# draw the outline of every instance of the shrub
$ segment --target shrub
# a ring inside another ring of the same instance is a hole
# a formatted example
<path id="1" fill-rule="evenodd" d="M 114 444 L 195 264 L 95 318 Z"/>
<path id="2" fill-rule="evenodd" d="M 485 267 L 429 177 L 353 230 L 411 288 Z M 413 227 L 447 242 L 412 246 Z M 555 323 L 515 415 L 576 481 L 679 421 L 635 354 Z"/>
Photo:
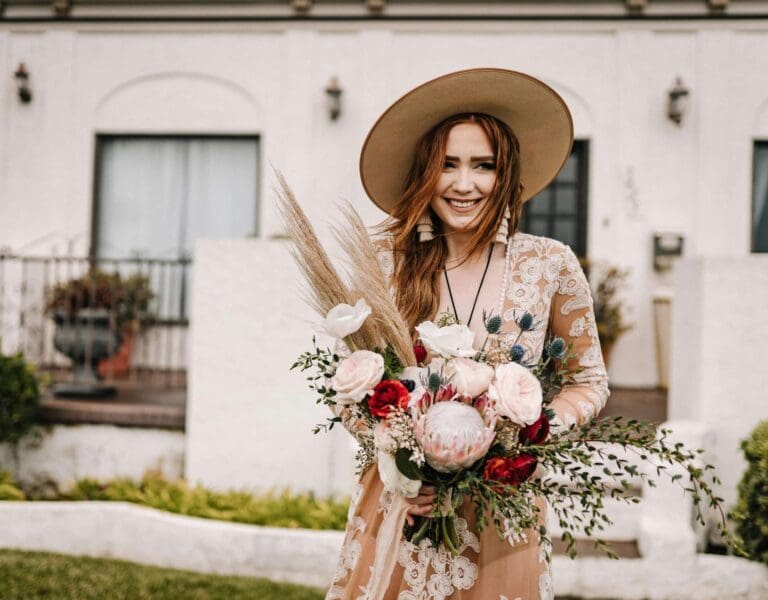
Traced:
<path id="1" fill-rule="evenodd" d="M 139 482 L 124 478 L 103 483 L 90 479 L 79 480 L 70 492 L 59 494 L 60 500 L 103 500 L 131 502 L 174 513 L 219 520 L 276 527 L 344 530 L 349 504 L 348 499 L 319 498 L 310 493 L 270 492 L 256 495 L 243 491 L 216 492 L 200 486 L 193 486 L 182 480 L 171 482 L 156 474 L 149 473 Z"/>
<path id="2" fill-rule="evenodd" d="M 0 442 L 8 442 L 15 444 L 31 429 L 35 422 L 40 399 L 39 382 L 33 366 L 26 362 L 21 353 L 11 356 L 0 355 Z"/>
<path id="3" fill-rule="evenodd" d="M 768 421 L 762 421 L 753 431 L 749 438 L 741 442 L 741 446 L 748 464 L 745 472 L 738 486 L 738 502 L 732 514 L 737 525 L 737 533 L 742 539 L 744 548 L 753 559 L 768 564 Z"/>
<path id="4" fill-rule="evenodd" d="M 10 473 L 6 471 L 0 471 L 0 500 L 25 500 L 25 495 L 23 491 L 15 485 Z"/>

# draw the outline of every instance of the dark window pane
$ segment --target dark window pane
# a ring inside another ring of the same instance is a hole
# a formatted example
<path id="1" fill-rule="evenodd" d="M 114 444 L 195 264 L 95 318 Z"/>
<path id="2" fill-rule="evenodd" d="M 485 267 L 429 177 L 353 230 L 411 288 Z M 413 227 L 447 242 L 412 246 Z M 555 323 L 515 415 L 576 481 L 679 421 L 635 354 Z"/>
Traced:
<path id="1" fill-rule="evenodd" d="M 521 218 L 520 229 L 531 234 L 554 238 L 570 245 L 577 255 L 586 256 L 587 167 L 588 157 L 588 142 L 583 140 L 575 140 L 572 152 L 564 167 L 552 183 L 532 199 L 525 207 Z"/>
<path id="2" fill-rule="evenodd" d="M 551 236 L 548 225 L 548 220 L 546 217 L 530 216 L 527 232 L 534 235 L 547 236 Z"/>
<path id="3" fill-rule="evenodd" d="M 554 224 L 554 229 L 552 237 L 572 247 L 576 247 L 577 237 L 577 228 L 575 218 L 558 217 Z"/>
<path id="4" fill-rule="evenodd" d="M 768 252 L 768 142 L 756 142 L 755 147 L 755 152 L 753 202 L 753 252 Z"/>
<path id="5" fill-rule="evenodd" d="M 559 182 L 576 183 L 578 180 L 578 168 L 579 156 L 574 152 L 572 152 L 562 169 L 558 175 L 557 180 Z"/>
<path id="6" fill-rule="evenodd" d="M 532 215 L 536 215 L 549 214 L 552 210 L 551 206 L 552 204 L 551 199 L 552 193 L 550 188 L 541 192 L 530 201 L 525 209 Z"/>
<path id="7" fill-rule="evenodd" d="M 568 185 L 566 186 L 558 186 L 555 193 L 555 211 L 557 215 L 564 215 L 575 216 L 577 213 L 577 206 L 578 202 L 577 187 Z"/>

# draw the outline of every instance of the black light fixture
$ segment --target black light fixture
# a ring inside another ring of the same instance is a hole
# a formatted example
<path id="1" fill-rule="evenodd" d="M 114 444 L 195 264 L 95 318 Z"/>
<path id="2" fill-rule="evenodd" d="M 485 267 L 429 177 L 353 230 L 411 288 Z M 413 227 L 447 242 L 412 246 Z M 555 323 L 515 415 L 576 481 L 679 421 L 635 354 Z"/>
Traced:
<path id="1" fill-rule="evenodd" d="M 14 73 L 14 77 L 16 81 L 19 100 L 25 104 L 29 103 L 32 99 L 32 93 L 29 84 L 29 73 L 26 69 L 24 63 L 20 63 L 17 69 Z"/>
<path id="2" fill-rule="evenodd" d="M 327 106 L 331 120 L 337 120 L 342 111 L 342 105 L 341 100 L 343 91 L 336 76 L 332 76 L 325 90 L 327 99 Z"/>
<path id="3" fill-rule="evenodd" d="M 675 83 L 668 93 L 668 108 L 667 113 L 670 120 L 680 125 L 683 117 L 687 109 L 690 91 L 683 83 L 681 78 L 677 76 Z"/>

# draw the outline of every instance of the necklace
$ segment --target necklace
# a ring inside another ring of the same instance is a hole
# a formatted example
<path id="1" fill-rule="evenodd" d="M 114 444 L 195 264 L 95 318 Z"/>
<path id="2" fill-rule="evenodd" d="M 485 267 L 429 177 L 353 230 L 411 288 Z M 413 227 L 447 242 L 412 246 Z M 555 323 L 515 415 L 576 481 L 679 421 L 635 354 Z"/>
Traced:
<path id="1" fill-rule="evenodd" d="M 466 326 L 469 327 L 475 310 L 477 301 L 485 279 L 486 275 L 488 271 L 493 251 L 493 243 L 491 243 L 484 271 L 475 296 Z M 451 304 L 456 321 L 460 322 L 453 296 L 446 268 L 443 265 L 443 270 Z"/>

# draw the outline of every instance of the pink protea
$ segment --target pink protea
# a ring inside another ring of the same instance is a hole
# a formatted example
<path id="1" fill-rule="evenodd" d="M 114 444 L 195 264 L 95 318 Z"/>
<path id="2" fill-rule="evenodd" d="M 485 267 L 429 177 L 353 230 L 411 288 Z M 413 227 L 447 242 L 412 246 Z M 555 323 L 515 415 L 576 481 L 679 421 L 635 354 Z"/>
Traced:
<path id="1" fill-rule="evenodd" d="M 432 403 L 424 412 L 417 412 L 414 416 L 414 435 L 424 452 L 427 462 L 436 470 L 442 472 L 453 472 L 472 465 L 487 453 L 495 437 L 496 414 L 487 404 L 482 413 L 474 407 L 464 402 L 451 400 Z"/>

